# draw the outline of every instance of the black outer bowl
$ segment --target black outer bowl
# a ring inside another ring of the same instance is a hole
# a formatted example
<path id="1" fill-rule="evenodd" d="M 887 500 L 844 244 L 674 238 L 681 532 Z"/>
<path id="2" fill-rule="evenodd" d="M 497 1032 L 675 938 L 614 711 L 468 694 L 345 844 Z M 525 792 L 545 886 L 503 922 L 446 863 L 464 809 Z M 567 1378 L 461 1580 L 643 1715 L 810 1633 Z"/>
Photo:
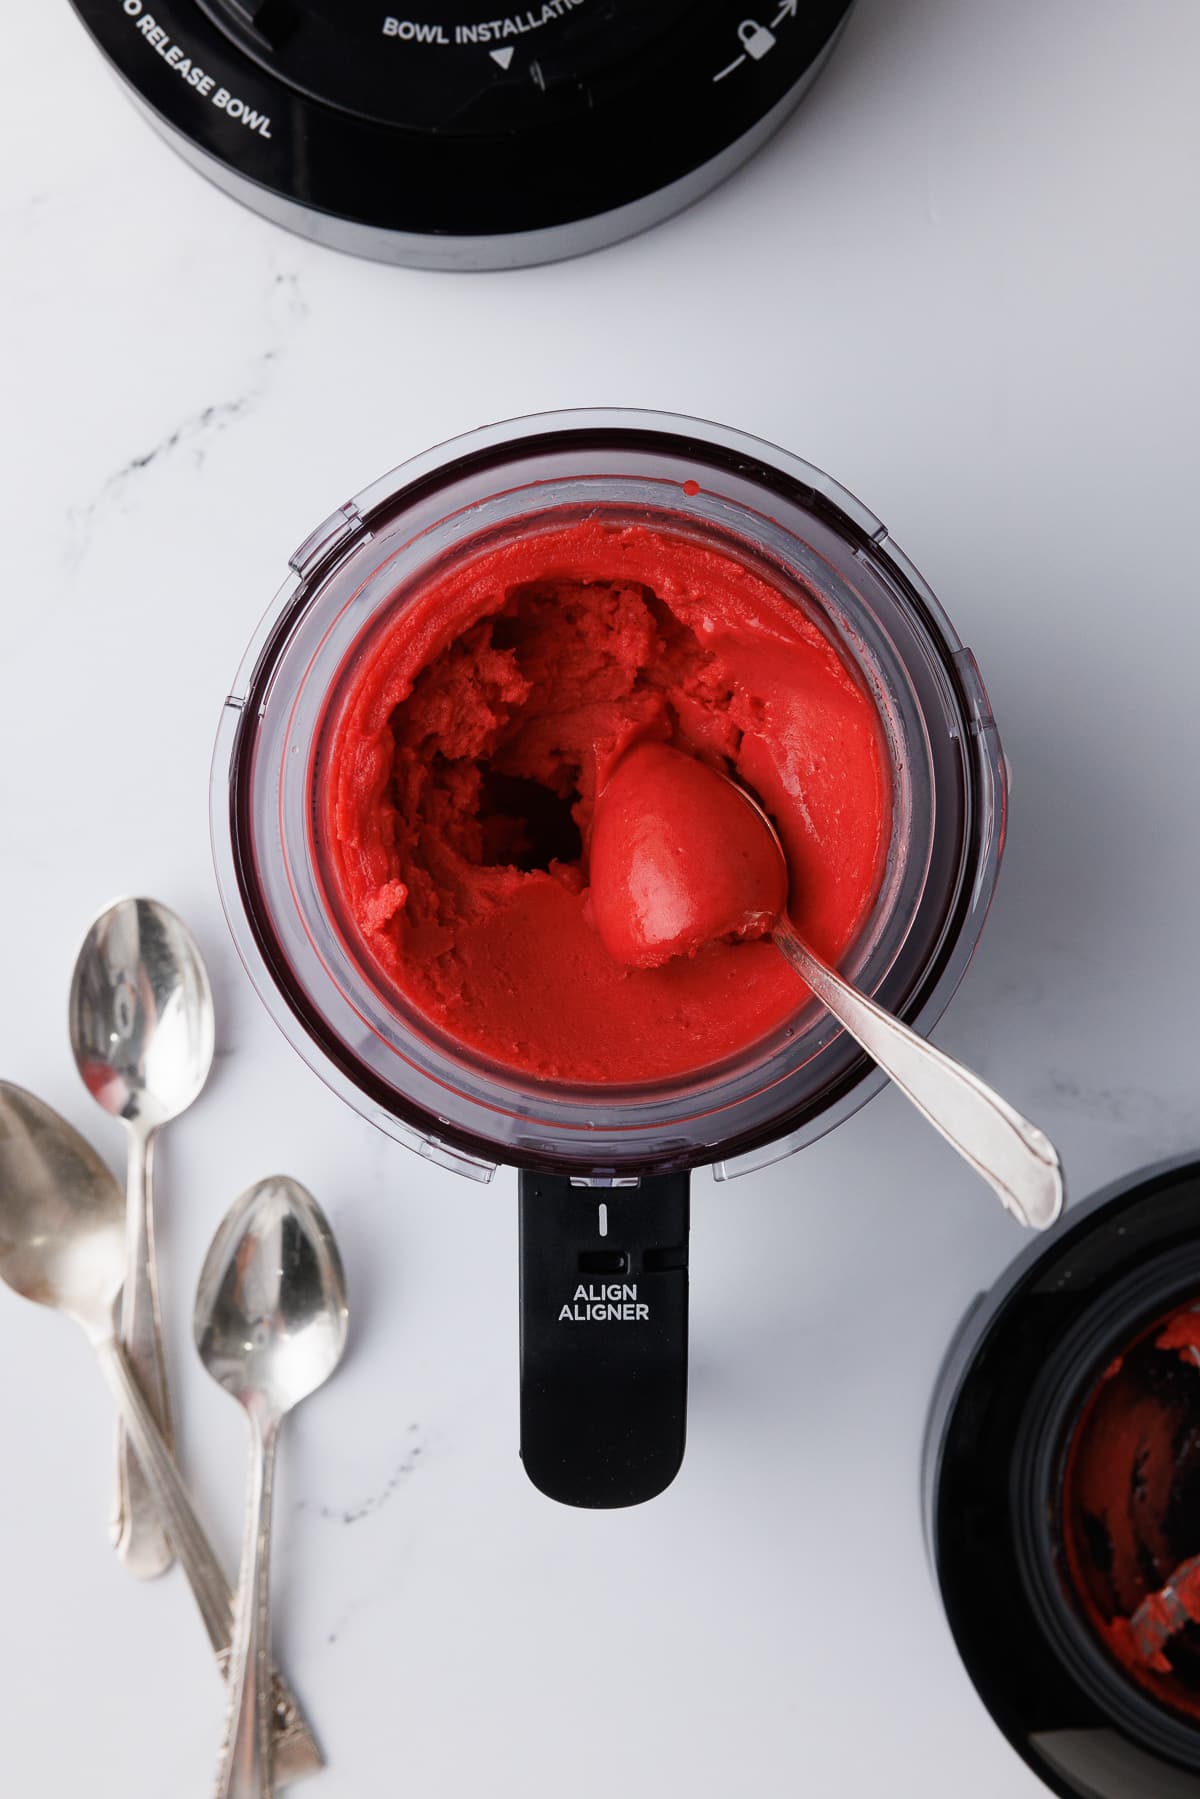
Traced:
<path id="1" fill-rule="evenodd" d="M 930 1554 L 952 1632 L 972 1682 L 1010 1743 L 1053 1792 L 1067 1799 L 1200 1799 L 1200 1731 L 1155 1702 L 1121 1674 L 1076 1613 L 1059 1573 L 1054 1527 L 1066 1443 L 1079 1408 L 1111 1356 L 1162 1314 L 1200 1288 L 1200 1160 L 1166 1162 L 1118 1183 L 1069 1215 L 1049 1241 L 1032 1246 L 991 1293 L 976 1300 L 947 1356 L 937 1387 L 924 1454 L 924 1507 Z"/>

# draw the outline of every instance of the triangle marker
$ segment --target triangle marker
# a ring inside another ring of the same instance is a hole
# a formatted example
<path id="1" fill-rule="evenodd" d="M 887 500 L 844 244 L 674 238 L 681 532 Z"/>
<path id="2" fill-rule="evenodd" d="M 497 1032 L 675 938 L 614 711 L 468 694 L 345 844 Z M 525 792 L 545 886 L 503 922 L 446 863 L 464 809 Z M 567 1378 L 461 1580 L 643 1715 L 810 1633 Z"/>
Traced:
<path id="1" fill-rule="evenodd" d="M 503 69 L 507 70 L 512 62 L 514 51 L 513 47 L 500 48 L 488 52 L 492 59 Z"/>

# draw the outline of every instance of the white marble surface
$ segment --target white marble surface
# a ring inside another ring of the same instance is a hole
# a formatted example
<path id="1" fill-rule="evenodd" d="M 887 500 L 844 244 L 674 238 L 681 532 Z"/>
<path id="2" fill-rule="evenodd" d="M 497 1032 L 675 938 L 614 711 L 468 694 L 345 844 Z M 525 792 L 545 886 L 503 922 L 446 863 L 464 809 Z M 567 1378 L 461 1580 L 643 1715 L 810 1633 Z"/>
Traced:
<path id="1" fill-rule="evenodd" d="M 122 890 L 157 893 L 193 921 L 216 978 L 222 1054 L 210 1089 L 162 1147 L 162 1249 L 184 1454 L 204 1510 L 231 1558 L 240 1518 L 242 1420 L 199 1370 L 190 1343 L 190 1294 L 208 1237 L 227 1201 L 254 1177 L 285 1165 L 321 1194 L 338 1225 L 353 1285 L 355 1332 L 345 1372 L 297 1417 L 282 1468 L 278 1644 L 325 1742 L 332 1767 L 313 1795 L 699 1795 L 1018 1799 L 1041 1790 L 994 1730 L 957 1662 L 923 1558 L 916 1492 L 922 1422 L 939 1357 L 966 1302 L 1021 1246 L 1015 1227 L 893 1093 L 797 1161 L 695 1198 L 691 1443 L 683 1474 L 664 1499 L 631 1514 L 589 1516 L 554 1507 L 523 1480 L 516 1445 L 515 1205 L 509 1177 L 481 1190 L 412 1159 L 335 1103 L 275 1033 L 236 964 L 217 905 L 205 829 L 209 752 L 225 685 L 294 545 L 349 492 L 426 444 L 496 416 L 577 403 L 652 405 L 724 419 L 796 449 L 861 493 L 925 570 L 981 662 L 1015 769 L 1009 858 L 981 953 L 939 1035 L 1058 1136 L 1076 1193 L 1198 1140 L 1195 472 L 1200 15 L 1191 0 L 863 0 L 829 73 L 779 140 L 719 194 L 653 234 L 580 263 L 489 277 L 428 276 L 366 265 L 294 241 L 213 192 L 148 133 L 60 0 L 8 16 L 0 162 L 4 546 L 0 783 L 5 859 L 0 1069 L 56 1104 L 119 1165 L 120 1138 L 77 1083 L 63 1023 L 74 944 L 92 911 Z M 182 1578 L 138 1590 L 106 1550 L 110 1408 L 81 1336 L 0 1293 L 3 1784 L 6 1792 L 108 1798 L 207 1793 L 222 1699 Z"/>

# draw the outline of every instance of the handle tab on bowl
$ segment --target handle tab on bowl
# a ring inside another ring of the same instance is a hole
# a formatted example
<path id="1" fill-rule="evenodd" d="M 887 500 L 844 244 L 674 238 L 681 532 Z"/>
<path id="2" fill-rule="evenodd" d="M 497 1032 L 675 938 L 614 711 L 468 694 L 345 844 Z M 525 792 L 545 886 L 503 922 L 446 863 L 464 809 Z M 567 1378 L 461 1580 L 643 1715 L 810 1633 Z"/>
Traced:
<path id="1" fill-rule="evenodd" d="M 598 1509 L 632 1505 L 654 1497 L 671 1483 L 683 1459 L 686 1428 L 689 1190 L 688 1173 L 644 1177 L 636 1187 L 581 1188 L 565 1177 L 520 1172 L 521 1452 L 527 1475 L 542 1492 L 563 1503 Z"/>

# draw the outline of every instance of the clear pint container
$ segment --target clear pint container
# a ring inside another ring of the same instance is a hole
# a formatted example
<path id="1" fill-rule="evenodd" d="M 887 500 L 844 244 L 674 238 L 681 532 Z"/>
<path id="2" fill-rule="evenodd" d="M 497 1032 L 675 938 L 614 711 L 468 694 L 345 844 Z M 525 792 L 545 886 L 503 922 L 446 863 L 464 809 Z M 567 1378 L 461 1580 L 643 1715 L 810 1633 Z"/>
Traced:
<path id="1" fill-rule="evenodd" d="M 632 1085 L 570 1084 L 519 1075 L 449 1041 L 380 980 L 340 911 L 329 881 L 318 769 L 347 664 L 394 622 L 433 573 L 485 546 L 590 516 L 649 525 L 715 547 L 752 567 L 820 624 L 875 700 L 892 781 L 890 846 L 876 901 L 841 967 L 863 989 L 923 1031 L 941 1015 L 975 948 L 992 895 L 1004 839 L 1006 783 L 1003 757 L 980 674 L 930 590 L 875 517 L 826 475 L 788 453 L 724 427 L 650 412 L 600 410 L 541 415 L 479 430 L 403 465 L 339 508 L 303 544 L 243 660 L 221 714 L 212 782 L 212 828 L 217 874 L 232 932 L 254 984 L 284 1034 L 331 1087 L 393 1137 L 478 1179 L 502 1162 L 602 1183 L 712 1163 L 721 1178 L 790 1153 L 847 1117 L 884 1083 L 874 1065 L 814 1002 L 738 1054 L 681 1078 Z"/>

